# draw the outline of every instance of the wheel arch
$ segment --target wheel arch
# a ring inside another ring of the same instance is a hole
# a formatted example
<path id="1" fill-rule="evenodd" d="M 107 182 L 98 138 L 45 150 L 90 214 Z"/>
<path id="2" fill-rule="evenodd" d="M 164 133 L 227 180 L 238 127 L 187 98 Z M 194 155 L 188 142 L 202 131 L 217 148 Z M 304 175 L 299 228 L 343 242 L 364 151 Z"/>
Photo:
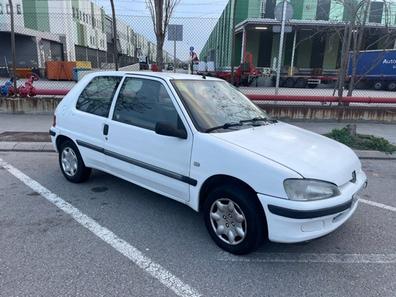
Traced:
<path id="1" fill-rule="evenodd" d="M 235 177 L 228 175 L 219 174 L 211 176 L 205 180 L 200 189 L 199 194 L 199 200 L 198 211 L 201 211 L 206 199 L 209 192 L 219 186 L 228 184 L 232 184 L 241 187 L 255 196 L 260 206 L 260 210 L 265 218 L 264 210 L 257 196 L 257 192 L 247 183 Z"/>
<path id="2" fill-rule="evenodd" d="M 59 152 L 61 144 L 66 141 L 68 141 L 68 140 L 73 142 L 76 146 L 77 147 L 76 143 L 70 138 L 66 136 L 61 134 L 56 137 L 56 141 L 55 142 L 57 151 Z"/>

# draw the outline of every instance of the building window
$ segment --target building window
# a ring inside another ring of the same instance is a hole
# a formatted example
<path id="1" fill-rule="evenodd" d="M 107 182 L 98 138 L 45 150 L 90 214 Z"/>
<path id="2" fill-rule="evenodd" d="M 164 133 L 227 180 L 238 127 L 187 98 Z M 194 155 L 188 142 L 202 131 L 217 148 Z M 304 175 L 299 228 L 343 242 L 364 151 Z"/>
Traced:
<path id="1" fill-rule="evenodd" d="M 0 14 L 3 14 L 3 6 L 4 5 L 0 4 Z"/>
<path id="2" fill-rule="evenodd" d="M 317 6 L 316 17 L 317 20 L 329 20 L 329 17 L 331 5 L 331 0 L 318 0 Z"/>
<path id="3" fill-rule="evenodd" d="M 261 3 L 260 10 L 260 14 L 261 18 L 264 18 L 265 16 L 266 0 L 262 0 Z"/>
<path id="4" fill-rule="evenodd" d="M 19 4 L 16 5 L 17 14 L 22 14 L 21 7 L 21 5 Z"/>
<path id="5" fill-rule="evenodd" d="M 371 2 L 370 9 L 369 18 L 369 22 L 376 23 L 381 23 L 382 19 L 383 11 L 384 7 L 384 3 L 382 2 Z"/>
<path id="6" fill-rule="evenodd" d="M 9 14 L 10 14 L 10 6 L 8 3 L 6 6 L 6 13 Z"/>

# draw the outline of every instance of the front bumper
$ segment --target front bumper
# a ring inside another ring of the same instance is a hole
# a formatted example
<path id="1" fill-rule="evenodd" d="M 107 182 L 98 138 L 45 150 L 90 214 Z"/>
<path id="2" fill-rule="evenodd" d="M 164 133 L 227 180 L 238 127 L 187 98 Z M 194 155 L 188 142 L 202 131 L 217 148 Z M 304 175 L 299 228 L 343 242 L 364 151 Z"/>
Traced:
<path id="1" fill-rule="evenodd" d="M 314 201 L 295 201 L 259 194 L 258 197 L 264 209 L 268 226 L 268 236 L 270 241 L 287 243 L 300 242 L 310 240 L 321 237 L 335 230 L 349 219 L 356 210 L 360 191 L 367 185 L 367 178 L 363 171 L 358 171 L 355 183 L 350 182 L 340 187 L 341 195 L 333 198 Z"/>

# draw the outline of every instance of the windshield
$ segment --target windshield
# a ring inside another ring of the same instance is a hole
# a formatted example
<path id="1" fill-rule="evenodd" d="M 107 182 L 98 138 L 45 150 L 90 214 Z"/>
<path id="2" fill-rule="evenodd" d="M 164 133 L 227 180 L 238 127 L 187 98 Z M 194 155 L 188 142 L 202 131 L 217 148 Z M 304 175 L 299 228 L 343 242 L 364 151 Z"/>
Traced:
<path id="1" fill-rule="evenodd" d="M 267 114 L 256 106 L 240 92 L 225 81 L 205 80 L 173 80 L 172 82 L 188 111 L 197 129 L 201 131 L 206 131 L 214 127 L 222 126 L 228 124 L 224 127 L 230 127 L 230 124 L 253 119 L 258 118 L 266 118 Z"/>

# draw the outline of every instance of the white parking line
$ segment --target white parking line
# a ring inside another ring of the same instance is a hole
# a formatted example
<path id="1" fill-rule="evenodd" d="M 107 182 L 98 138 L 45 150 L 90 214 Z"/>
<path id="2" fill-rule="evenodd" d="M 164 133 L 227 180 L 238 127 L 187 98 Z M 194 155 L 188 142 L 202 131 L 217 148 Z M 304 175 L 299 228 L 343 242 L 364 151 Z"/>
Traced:
<path id="1" fill-rule="evenodd" d="M 233 262 L 272 263 L 325 263 L 348 264 L 392 264 L 396 263 L 396 254 L 346 254 L 324 253 L 254 253 L 255 257 L 245 256 L 246 257 L 235 256 L 225 252 L 220 252 L 217 258 L 218 261 Z"/>
<path id="2" fill-rule="evenodd" d="M 396 207 L 391 206 L 376 202 L 369 200 L 367 200 L 360 198 L 359 201 L 368 205 L 377 207 L 388 210 L 395 212 L 396 212 Z"/>
<path id="3" fill-rule="evenodd" d="M 81 225 L 86 228 L 98 237 L 111 246 L 116 250 L 125 256 L 142 269 L 178 295 L 182 297 L 196 297 L 201 296 L 201 294 L 174 275 L 158 264 L 154 262 L 133 246 L 119 237 L 111 231 L 97 223 L 97 222 L 49 190 L 16 168 L 4 161 L 0 157 L 0 167 L 2 167 L 34 191 L 38 193 L 50 202 L 69 215 Z"/>

